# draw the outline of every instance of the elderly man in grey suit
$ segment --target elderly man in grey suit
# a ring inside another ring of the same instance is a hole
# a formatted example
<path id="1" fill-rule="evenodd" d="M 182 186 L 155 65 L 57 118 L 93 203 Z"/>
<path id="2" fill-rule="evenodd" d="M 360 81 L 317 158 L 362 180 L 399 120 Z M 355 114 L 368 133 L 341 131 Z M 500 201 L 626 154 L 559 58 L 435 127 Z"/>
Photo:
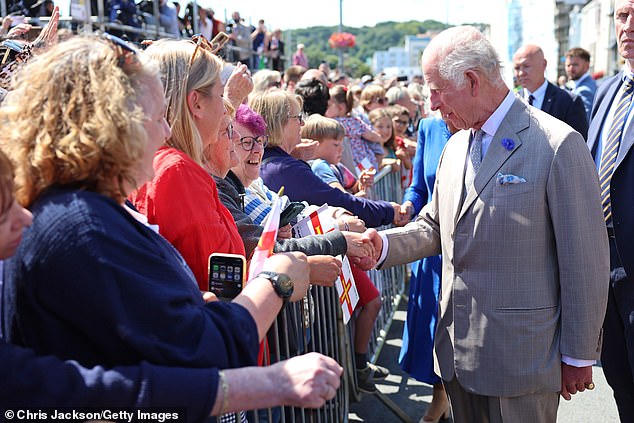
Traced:
<path id="1" fill-rule="evenodd" d="M 567 125 L 514 96 L 501 79 L 498 56 L 489 41 L 473 27 L 453 27 L 436 36 L 423 53 L 422 68 L 431 93 L 431 106 L 455 127 L 463 129 L 450 139 L 441 157 L 431 202 L 424 207 L 414 223 L 382 232 L 368 231 L 365 236 L 375 244 L 379 266 L 388 266 L 442 253 L 443 267 L 440 312 L 435 345 L 436 364 L 448 392 L 455 422 L 555 422 L 560 394 L 566 399 L 577 392 L 592 388 L 592 367 L 600 353 L 600 334 L 607 301 L 607 278 L 609 274 L 608 241 L 602 212 L 597 174 L 583 138 Z"/>

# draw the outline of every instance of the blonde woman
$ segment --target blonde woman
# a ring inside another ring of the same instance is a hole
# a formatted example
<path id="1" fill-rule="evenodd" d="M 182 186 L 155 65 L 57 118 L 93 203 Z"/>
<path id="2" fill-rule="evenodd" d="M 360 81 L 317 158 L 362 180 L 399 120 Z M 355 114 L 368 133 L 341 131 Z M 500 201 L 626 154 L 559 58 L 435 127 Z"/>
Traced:
<path id="1" fill-rule="evenodd" d="M 200 289 L 206 292 L 208 284 L 208 258 L 211 253 L 228 253 L 245 255 L 244 245 L 231 214 L 221 202 L 212 175 L 224 177 L 219 171 L 219 167 L 225 167 L 224 173 L 238 161 L 226 167 L 209 160 L 222 154 L 230 154 L 234 143 L 227 143 L 224 150 L 218 149 L 219 131 L 226 137 L 230 128 L 220 75 L 223 64 L 221 60 L 203 47 L 190 41 L 163 40 L 155 43 L 146 50 L 147 54 L 158 62 L 166 94 L 167 119 L 173 132 L 157 152 L 154 158 L 154 178 L 129 196 L 130 200 L 148 219 L 150 223 L 158 225 L 160 233 L 178 250 L 194 273 Z"/>
<path id="2" fill-rule="evenodd" d="M 75 360 L 84 366 L 108 366 L 133 365 L 146 361 L 163 365 L 213 369 L 211 379 L 196 388 L 207 392 L 204 406 L 196 406 L 183 394 L 171 399 L 170 406 L 187 408 L 191 421 L 202 421 L 208 416 L 247 408 L 296 403 L 316 407 L 334 396 L 342 369 L 331 359 L 317 355 L 300 357 L 272 367 L 237 369 L 255 364 L 257 347 L 284 302 L 267 279 L 256 277 L 232 303 L 204 303 L 190 271 L 167 241 L 147 226 L 143 217 L 123 204 L 129 191 L 152 176 L 152 162 L 156 151 L 171 134 L 165 120 L 165 102 L 156 67 L 142 54 L 125 44 L 78 36 L 51 49 L 23 67 L 0 110 L 0 143 L 16 166 L 16 200 L 33 213 L 33 220 L 14 256 L 5 263 L 3 304 L 7 339 L 30 347 L 39 355 L 53 355 L 65 360 Z M 264 265 L 271 270 L 288 274 L 294 284 L 293 301 L 306 294 L 308 269 L 303 256 L 297 255 L 276 255 Z M 315 380 L 314 373 L 322 373 L 326 377 Z M 248 383 L 255 378 L 262 383 Z"/>

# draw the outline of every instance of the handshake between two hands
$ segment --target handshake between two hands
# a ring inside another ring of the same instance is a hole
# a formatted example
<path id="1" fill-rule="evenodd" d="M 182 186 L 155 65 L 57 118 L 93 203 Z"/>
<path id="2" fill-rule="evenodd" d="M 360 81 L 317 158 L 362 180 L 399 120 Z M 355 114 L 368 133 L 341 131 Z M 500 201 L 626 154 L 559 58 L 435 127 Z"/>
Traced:
<path id="1" fill-rule="evenodd" d="M 394 209 L 394 217 L 393 224 L 396 226 L 403 226 L 410 222 L 412 216 L 414 211 L 413 204 L 409 201 L 407 201 L 402 204 L 395 203 L 393 202 L 391 203 Z"/>

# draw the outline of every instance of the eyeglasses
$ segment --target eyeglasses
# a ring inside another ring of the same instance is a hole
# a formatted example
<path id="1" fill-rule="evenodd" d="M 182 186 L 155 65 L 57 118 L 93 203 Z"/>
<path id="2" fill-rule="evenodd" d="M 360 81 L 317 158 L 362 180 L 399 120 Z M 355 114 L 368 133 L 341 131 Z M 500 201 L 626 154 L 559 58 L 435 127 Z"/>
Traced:
<path id="1" fill-rule="evenodd" d="M 306 116 L 302 113 L 301 113 L 297 115 L 288 115 L 288 118 L 293 119 L 297 119 L 299 124 L 301 125 L 305 122 L 306 118 Z"/>
<path id="2" fill-rule="evenodd" d="M 134 47 L 122 39 L 108 33 L 104 33 L 100 35 L 106 40 L 111 43 L 117 55 L 117 63 L 118 67 L 123 68 L 130 65 L 139 65 L 138 55 L 137 57 L 138 50 Z"/>
<path id="3" fill-rule="evenodd" d="M 252 151 L 255 147 L 256 143 L 260 145 L 264 148 L 268 145 L 268 137 L 265 135 L 257 137 L 246 136 L 239 138 L 239 143 L 245 151 Z"/>
<path id="4" fill-rule="evenodd" d="M 394 122 L 394 124 L 405 126 L 406 126 L 410 123 L 408 121 L 400 120 L 399 119 L 395 119 Z"/>
<path id="5" fill-rule="evenodd" d="M 372 98 L 371 103 L 375 102 L 381 105 L 383 105 L 387 103 L 387 98 L 383 97 L 384 98 Z"/>

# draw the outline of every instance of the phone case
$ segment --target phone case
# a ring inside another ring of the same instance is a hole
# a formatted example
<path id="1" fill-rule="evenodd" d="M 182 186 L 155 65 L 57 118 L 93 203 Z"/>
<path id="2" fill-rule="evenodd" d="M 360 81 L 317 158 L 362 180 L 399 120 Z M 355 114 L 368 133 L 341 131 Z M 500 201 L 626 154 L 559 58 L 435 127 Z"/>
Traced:
<path id="1" fill-rule="evenodd" d="M 234 298 L 242 291 L 246 277 L 246 260 L 242 255 L 214 253 L 209 256 L 209 291 L 214 293 L 219 298 L 225 300 L 229 300 Z"/>

